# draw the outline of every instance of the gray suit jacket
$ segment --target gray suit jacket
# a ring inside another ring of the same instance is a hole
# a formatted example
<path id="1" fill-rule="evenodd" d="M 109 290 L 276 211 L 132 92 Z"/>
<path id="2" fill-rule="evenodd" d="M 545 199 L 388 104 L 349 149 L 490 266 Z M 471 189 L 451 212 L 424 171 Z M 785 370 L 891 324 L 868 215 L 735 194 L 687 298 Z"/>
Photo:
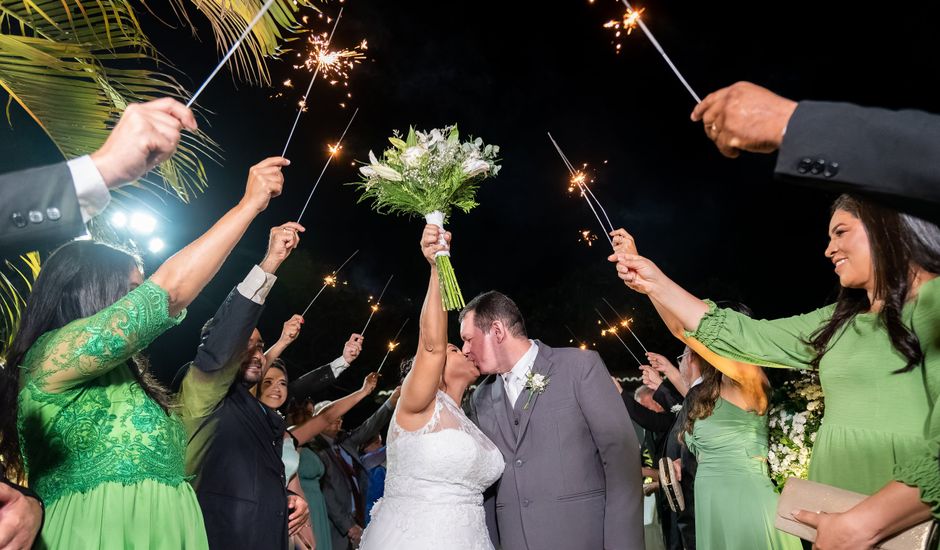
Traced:
<path id="1" fill-rule="evenodd" d="M 331 526 L 332 544 L 333 550 L 345 550 L 349 547 L 348 530 L 357 524 L 352 510 L 353 504 L 353 488 L 330 445 L 321 435 L 314 440 L 314 449 L 326 468 L 321 481 L 323 494 Z M 387 401 L 368 419 L 361 425 L 341 438 L 337 442 L 353 459 L 356 464 L 356 479 L 361 494 L 364 498 L 368 489 L 368 472 L 360 461 L 359 448 L 384 429 L 391 418 L 394 408 Z"/>
<path id="2" fill-rule="evenodd" d="M 500 376 L 489 376 L 473 393 L 470 416 L 486 435 L 499 447 L 506 461 L 504 474 L 487 496 L 488 527 L 495 544 L 505 550 L 640 550 L 644 549 L 642 495 L 638 441 L 621 400 L 600 357 L 596 352 L 565 348 L 553 349 L 537 341 L 539 351 L 532 371 L 550 378 L 543 394 L 535 395 L 525 410 L 528 391 L 524 391 L 511 410 Z"/>

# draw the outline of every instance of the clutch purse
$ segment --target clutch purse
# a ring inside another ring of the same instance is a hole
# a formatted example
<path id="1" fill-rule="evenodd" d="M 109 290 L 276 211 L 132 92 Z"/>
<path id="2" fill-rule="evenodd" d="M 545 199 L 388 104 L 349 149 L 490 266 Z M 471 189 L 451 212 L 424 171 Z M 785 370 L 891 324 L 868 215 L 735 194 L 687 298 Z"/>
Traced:
<path id="1" fill-rule="evenodd" d="M 679 481 L 675 479 L 675 471 L 673 461 L 667 457 L 662 457 L 659 462 L 660 486 L 666 496 L 667 501 L 670 508 L 673 512 L 685 511 L 685 504 L 682 489 Z"/>
<path id="2" fill-rule="evenodd" d="M 816 529 L 799 522 L 791 517 L 791 511 L 800 509 L 813 512 L 839 513 L 847 511 L 866 498 L 866 495 L 810 481 L 792 477 L 787 480 L 779 499 L 775 521 L 775 527 L 780 530 L 806 540 L 814 542 L 816 538 Z M 937 530 L 934 520 L 928 520 L 879 543 L 874 548 L 882 550 L 934 550 L 937 546 Z"/>

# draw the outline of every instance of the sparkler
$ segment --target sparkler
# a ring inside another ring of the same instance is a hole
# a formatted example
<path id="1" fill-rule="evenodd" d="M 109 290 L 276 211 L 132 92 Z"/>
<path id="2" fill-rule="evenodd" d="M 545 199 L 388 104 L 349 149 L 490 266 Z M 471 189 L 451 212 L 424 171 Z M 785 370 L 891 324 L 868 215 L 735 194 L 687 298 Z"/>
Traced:
<path id="1" fill-rule="evenodd" d="M 341 135 L 339 140 L 336 144 L 328 145 L 329 155 L 315 183 L 308 196 L 303 208 L 298 217 L 297 222 L 299 223 L 309 204 L 315 191 L 332 160 L 339 152 L 342 147 L 342 142 L 358 112 L 358 107 L 353 113 Z"/>
<path id="2" fill-rule="evenodd" d="M 644 351 L 644 353 L 649 353 L 648 350 L 635 333 L 629 326 L 633 319 L 624 319 L 617 311 L 609 302 L 606 298 L 602 297 L 602 299 L 621 321 L 620 325 L 628 330 Z"/>
<path id="3" fill-rule="evenodd" d="M 405 322 L 402 325 L 388 345 L 388 349 L 376 372 L 379 375 L 389 355 L 392 351 L 398 347 L 399 343 L 398 338 L 405 326 L 409 321 L 410 319 L 406 318 Z"/>
<path id="4" fill-rule="evenodd" d="M 596 307 L 594 310 L 600 318 L 608 327 L 608 330 L 602 331 L 602 335 L 613 334 L 627 350 L 630 354 L 637 362 L 640 367 L 644 365 L 632 351 L 629 347 L 620 337 L 617 330 L 616 326 L 610 324 L 604 316 L 600 312 Z"/>
<path id="5" fill-rule="evenodd" d="M 228 60 L 238 47 L 244 40 L 248 34 L 269 9 L 275 0 L 267 0 L 262 6 L 259 11 L 249 23 L 239 37 L 203 83 L 192 96 L 186 104 L 186 107 L 191 107 L 198 97 Z"/>
<path id="6" fill-rule="evenodd" d="M 607 217 L 606 211 L 585 183 L 587 176 L 583 171 L 575 170 L 573 166 L 568 159 L 549 131 L 548 136 L 562 160 L 568 169 L 570 174 L 569 191 L 573 191 L 576 188 L 581 191 L 581 195 L 585 200 L 595 216 L 611 246 L 613 247 L 612 240 L 609 233 L 613 231 L 613 227 L 608 216 Z M 607 222 L 606 226 L 598 212 L 598 208 L 603 214 Z M 597 209 L 592 202 L 597 203 Z"/>
<path id="7" fill-rule="evenodd" d="M 641 29 L 695 101 L 696 103 L 700 103 L 701 99 L 698 95 L 692 88 L 675 65 L 671 60 L 653 34 L 640 16 L 645 9 L 635 10 L 628 0 L 621 0 L 627 10 L 624 15 L 621 22 L 612 21 L 604 25 L 608 28 L 615 28 L 619 37 L 622 28 L 629 35 L 637 25 Z M 619 43 L 617 48 L 619 51 Z"/>
<path id="8" fill-rule="evenodd" d="M 587 345 L 584 341 L 577 337 L 567 324 L 564 324 L 565 327 L 571 335 L 573 339 L 572 342 L 577 341 L 579 342 L 579 347 L 582 351 L 587 349 Z"/>
<path id="9" fill-rule="evenodd" d="M 585 242 L 589 247 L 593 246 L 593 241 L 597 240 L 597 235 L 588 230 L 579 230 L 580 239 L 579 237 L 579 242 Z"/>
<path id="10" fill-rule="evenodd" d="M 336 278 L 338 272 L 360 251 L 357 249 L 336 269 L 324 278 L 324 284 L 308 305 L 300 316 L 305 317 L 309 309 L 327 287 L 335 287 L 337 281 Z"/>
<path id="11" fill-rule="evenodd" d="M 366 323 L 364 327 L 359 334 L 363 337 L 374 315 L 379 309 L 381 301 L 391 281 L 394 276 L 394 274 L 390 276 L 383 289 L 375 303 L 370 306 L 371 311 Z"/>
<path id="12" fill-rule="evenodd" d="M 310 81 L 307 89 L 301 101 L 293 124 L 283 150 L 281 156 L 285 156 L 297 126 L 302 113 L 306 111 L 306 104 L 313 85 L 316 80 L 322 65 L 317 64 L 316 68 Z M 325 43 L 325 47 L 328 48 L 343 13 L 343 9 L 341 6 L 333 27 Z"/>

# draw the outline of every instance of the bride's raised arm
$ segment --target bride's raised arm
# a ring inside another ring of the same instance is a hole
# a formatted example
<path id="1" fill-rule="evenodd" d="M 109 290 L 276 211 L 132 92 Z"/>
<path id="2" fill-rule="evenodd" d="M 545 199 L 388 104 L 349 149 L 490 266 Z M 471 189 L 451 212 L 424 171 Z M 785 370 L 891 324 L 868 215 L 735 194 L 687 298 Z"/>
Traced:
<path id="1" fill-rule="evenodd" d="M 402 384 L 399 412 L 408 415 L 422 415 L 430 410 L 434 403 L 436 393 L 440 385 L 446 359 L 447 341 L 447 315 L 442 306 L 438 272 L 435 262 L 435 255 L 438 251 L 448 250 L 451 237 L 449 232 L 443 233 L 446 244 L 440 244 L 442 229 L 436 225 L 429 224 L 425 227 L 420 243 L 422 253 L 430 265 L 430 274 L 427 292 L 420 316 L 419 343 L 413 366 Z"/>

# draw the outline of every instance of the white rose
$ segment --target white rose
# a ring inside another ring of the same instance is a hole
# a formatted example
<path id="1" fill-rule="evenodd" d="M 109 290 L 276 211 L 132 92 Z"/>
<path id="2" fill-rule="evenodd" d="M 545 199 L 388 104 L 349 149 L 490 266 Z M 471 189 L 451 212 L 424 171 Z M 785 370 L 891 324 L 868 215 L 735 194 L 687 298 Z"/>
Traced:
<path id="1" fill-rule="evenodd" d="M 377 175 L 377 173 L 374 169 L 369 166 L 362 166 L 359 170 L 362 175 L 366 177 L 371 178 Z"/>
<path id="2" fill-rule="evenodd" d="M 401 155 L 402 162 L 408 167 L 414 167 L 418 166 L 423 158 L 427 155 L 428 149 L 422 146 L 413 146 L 406 149 Z"/>
<path id="3" fill-rule="evenodd" d="M 485 161 L 471 158 L 464 161 L 462 165 L 462 171 L 469 177 L 473 177 L 485 173 L 489 171 L 489 164 Z"/>

